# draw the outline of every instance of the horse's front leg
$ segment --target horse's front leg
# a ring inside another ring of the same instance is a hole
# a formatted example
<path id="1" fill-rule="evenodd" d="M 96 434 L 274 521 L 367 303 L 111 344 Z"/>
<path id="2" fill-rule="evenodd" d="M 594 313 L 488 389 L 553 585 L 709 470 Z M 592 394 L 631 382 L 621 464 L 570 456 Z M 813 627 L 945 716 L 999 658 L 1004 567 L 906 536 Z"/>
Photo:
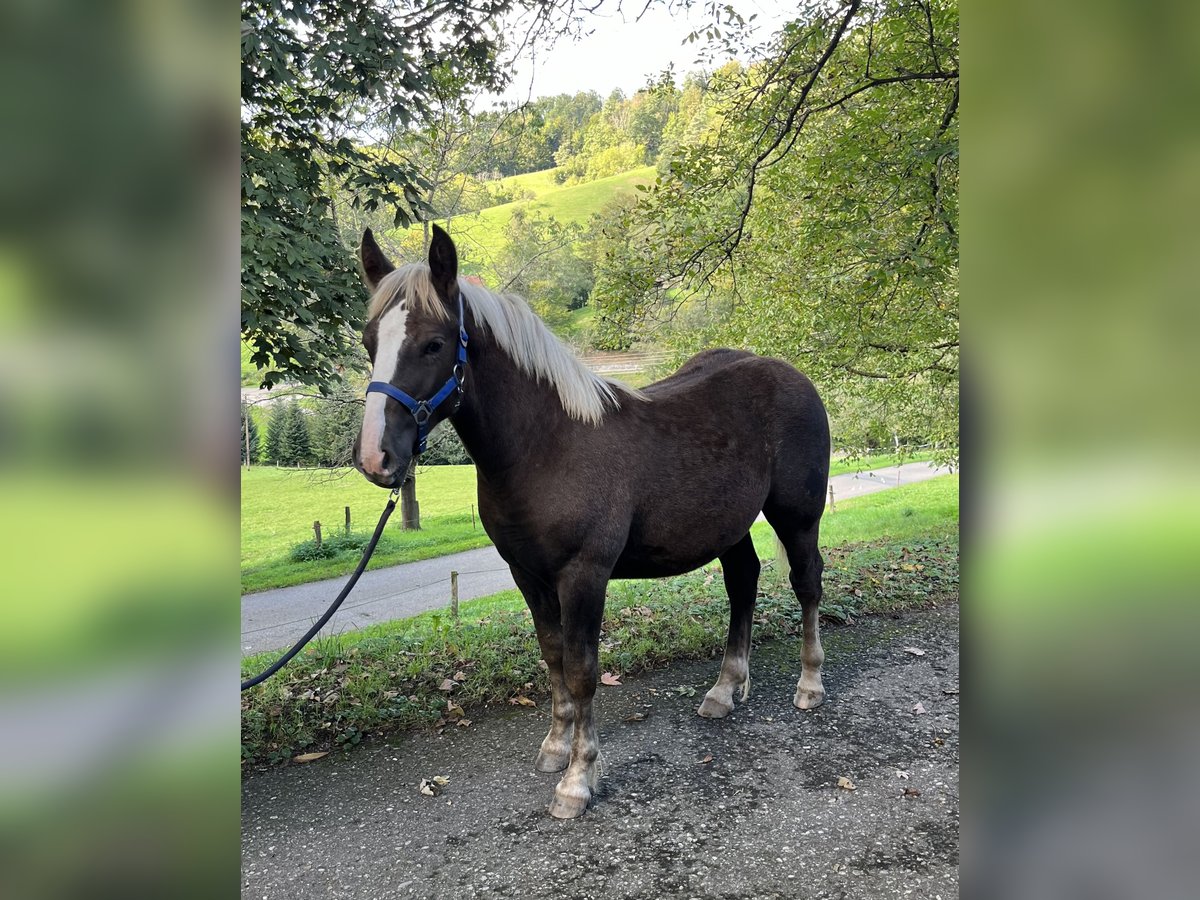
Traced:
<path id="1" fill-rule="evenodd" d="M 599 745 L 593 717 L 593 701 L 598 675 L 598 649 L 608 572 L 597 567 L 577 565 L 565 572 L 557 585 L 561 611 L 563 675 L 574 709 L 574 731 L 569 765 L 555 792 L 555 797 L 549 808 L 550 815 L 559 818 L 574 818 L 584 812 L 598 784 L 601 768 Z"/>
<path id="2" fill-rule="evenodd" d="M 575 716 L 574 705 L 563 675 L 563 640 L 558 598 L 554 590 L 532 576 L 512 566 L 513 579 L 521 591 L 531 612 L 543 658 L 547 665 L 552 692 L 552 719 L 550 729 L 540 747 L 535 763 L 536 770 L 543 772 L 558 772 L 566 768 L 570 760 L 572 736 Z"/>

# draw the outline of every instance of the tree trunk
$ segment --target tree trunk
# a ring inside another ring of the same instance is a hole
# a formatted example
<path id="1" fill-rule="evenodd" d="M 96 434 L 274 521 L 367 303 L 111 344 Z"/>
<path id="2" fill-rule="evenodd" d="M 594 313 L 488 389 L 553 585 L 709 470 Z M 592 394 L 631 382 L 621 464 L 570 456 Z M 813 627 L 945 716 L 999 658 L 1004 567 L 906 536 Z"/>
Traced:
<path id="1" fill-rule="evenodd" d="M 416 460 L 414 459 L 410 467 L 409 474 L 401 490 L 401 504 L 402 524 L 403 530 L 420 530 L 419 506 L 416 495 L 415 476 Z"/>

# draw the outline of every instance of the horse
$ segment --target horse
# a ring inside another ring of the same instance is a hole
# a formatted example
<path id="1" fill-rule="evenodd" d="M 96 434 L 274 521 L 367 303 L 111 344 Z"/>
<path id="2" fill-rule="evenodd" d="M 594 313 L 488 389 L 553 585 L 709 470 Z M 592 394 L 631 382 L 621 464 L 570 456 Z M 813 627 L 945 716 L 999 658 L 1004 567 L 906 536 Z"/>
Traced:
<path id="1" fill-rule="evenodd" d="M 728 636 L 719 675 L 698 709 L 699 716 L 721 719 L 749 696 L 751 631 L 760 565 L 749 531 L 761 510 L 787 553 L 790 582 L 803 610 L 802 670 L 792 702 L 800 711 L 824 702 L 819 615 L 823 561 L 817 541 L 828 481 L 830 438 L 825 407 L 810 380 L 786 362 L 728 348 L 702 351 L 668 377 L 638 391 L 593 373 L 556 337 L 519 296 L 493 292 L 458 275 L 458 253 L 448 233 L 434 225 L 427 261 L 393 267 L 368 229 L 362 237 L 359 262 L 371 297 L 362 340 L 373 366 L 361 429 L 354 443 L 354 465 L 370 482 L 392 490 L 401 485 L 430 428 L 448 418 L 476 465 L 480 519 L 529 607 L 553 692 L 551 725 L 534 761 L 538 772 L 564 772 L 547 811 L 559 819 L 583 815 L 597 787 L 602 765 L 593 714 L 600 634 L 608 581 L 676 576 L 719 559 L 730 604 Z"/>

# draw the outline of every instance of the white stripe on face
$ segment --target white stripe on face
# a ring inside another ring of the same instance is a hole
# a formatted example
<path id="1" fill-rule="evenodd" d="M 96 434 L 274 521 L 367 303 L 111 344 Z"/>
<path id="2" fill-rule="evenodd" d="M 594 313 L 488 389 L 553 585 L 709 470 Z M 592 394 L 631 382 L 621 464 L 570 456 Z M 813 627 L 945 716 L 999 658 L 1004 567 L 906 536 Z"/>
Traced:
<path id="1" fill-rule="evenodd" d="M 406 328 L 407 310 L 397 304 L 384 314 L 378 323 L 375 360 L 371 380 L 389 383 L 395 377 L 399 354 L 407 335 Z M 364 469 L 378 475 L 384 475 L 382 442 L 386 425 L 385 418 L 387 395 L 377 392 L 367 394 L 360 440 L 360 460 Z"/>

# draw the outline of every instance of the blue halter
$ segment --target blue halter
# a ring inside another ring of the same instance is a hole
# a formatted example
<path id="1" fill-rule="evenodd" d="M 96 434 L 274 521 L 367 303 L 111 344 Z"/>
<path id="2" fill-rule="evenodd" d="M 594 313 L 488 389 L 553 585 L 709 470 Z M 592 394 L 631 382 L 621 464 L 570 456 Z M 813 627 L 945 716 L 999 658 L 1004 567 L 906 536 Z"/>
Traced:
<path id="1" fill-rule="evenodd" d="M 452 375 L 438 392 L 429 400 L 417 400 L 387 382 L 373 381 L 368 384 L 365 393 L 380 392 L 397 401 L 410 411 L 416 421 L 418 429 L 417 447 L 416 451 L 418 455 L 426 450 L 426 442 L 429 430 L 429 422 L 436 411 L 452 394 L 457 394 L 455 406 L 450 415 L 457 411 L 463 395 L 462 387 L 467 361 L 468 336 L 465 327 L 462 291 L 458 295 L 459 319 L 459 333 L 457 355 Z"/>

